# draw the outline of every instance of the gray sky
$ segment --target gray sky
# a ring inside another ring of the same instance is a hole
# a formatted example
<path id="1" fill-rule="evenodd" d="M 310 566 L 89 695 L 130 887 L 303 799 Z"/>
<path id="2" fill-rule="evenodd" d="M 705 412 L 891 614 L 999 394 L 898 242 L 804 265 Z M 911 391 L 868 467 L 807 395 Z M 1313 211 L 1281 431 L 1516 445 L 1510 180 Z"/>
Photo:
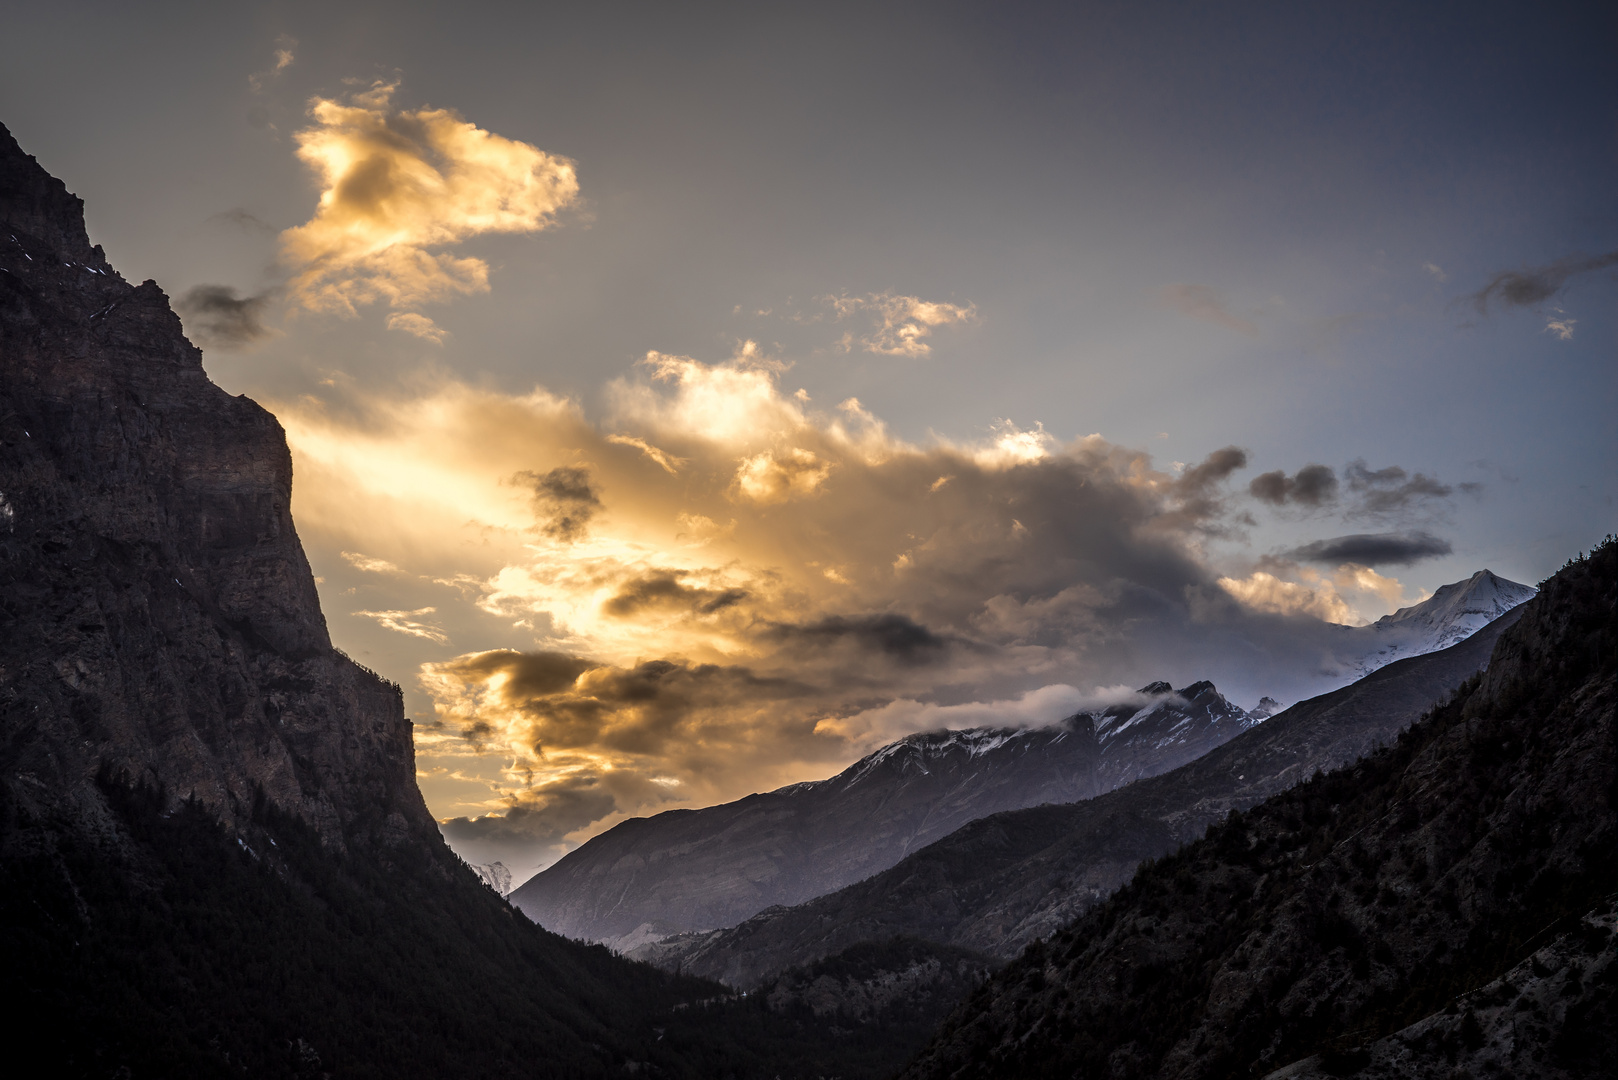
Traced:
<path id="1" fill-rule="evenodd" d="M 1329 683 L 1335 624 L 1372 619 L 1481 567 L 1532 583 L 1613 528 L 1618 402 L 1613 370 L 1618 88 L 1600 5 L 998 5 L 578 5 L 145 5 L 13 5 L 0 16 L 0 120 L 86 203 L 90 233 L 128 279 L 154 278 L 179 302 L 214 380 L 271 406 L 287 425 L 298 469 L 295 508 L 337 643 L 407 686 L 430 804 L 444 818 L 523 812 L 450 826 L 460 850 L 528 870 L 627 814 L 722 799 L 830 772 L 882 739 L 937 723 L 1038 722 L 1122 686 L 1210 677 L 1239 700 L 1301 696 Z"/>

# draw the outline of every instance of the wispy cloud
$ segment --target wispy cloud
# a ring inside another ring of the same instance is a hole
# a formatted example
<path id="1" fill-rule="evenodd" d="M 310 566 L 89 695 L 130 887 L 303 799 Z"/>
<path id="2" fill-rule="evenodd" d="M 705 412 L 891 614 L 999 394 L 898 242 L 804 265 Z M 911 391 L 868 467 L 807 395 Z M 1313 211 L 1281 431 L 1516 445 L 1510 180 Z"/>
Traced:
<path id="1" fill-rule="evenodd" d="M 386 629 L 421 638 L 440 644 L 448 644 L 449 638 L 438 625 L 418 621 L 421 616 L 432 614 L 438 609 L 432 606 L 412 610 L 362 610 L 353 612 L 354 615 L 373 619 Z"/>
<path id="2" fill-rule="evenodd" d="M 431 318 L 415 312 L 396 312 L 390 314 L 386 321 L 387 328 L 407 333 L 433 344 L 442 345 L 448 336 L 448 332 L 437 325 Z"/>
<path id="3" fill-rule="evenodd" d="M 964 305 L 923 300 L 918 297 L 883 293 L 875 293 L 859 297 L 841 296 L 828 298 L 838 319 L 866 316 L 874 322 L 873 328 L 863 333 L 848 332 L 840 342 L 844 349 L 859 348 L 870 353 L 893 356 L 922 357 L 930 354 L 931 346 L 926 340 L 936 328 L 973 322 L 977 316 L 975 305 L 969 303 Z"/>
<path id="4" fill-rule="evenodd" d="M 1257 336 L 1260 330 L 1255 323 L 1232 312 L 1219 289 L 1204 284 L 1177 283 L 1164 287 L 1160 295 L 1166 305 L 1184 315 L 1250 336 Z"/>
<path id="5" fill-rule="evenodd" d="M 270 65 L 265 69 L 247 76 L 250 91 L 255 94 L 263 93 L 268 85 L 296 62 L 295 50 L 298 46 L 297 39 L 285 34 L 276 37 Z"/>
<path id="6" fill-rule="evenodd" d="M 1566 316 L 1565 312 L 1558 308 L 1553 315 L 1547 318 L 1545 331 L 1564 341 L 1572 340 L 1577 320 Z"/>
<path id="7" fill-rule="evenodd" d="M 1507 307 L 1532 307 L 1556 296 L 1572 277 L 1618 265 L 1618 251 L 1596 256 L 1574 255 L 1538 267 L 1497 273 L 1482 289 L 1472 295 L 1471 299 L 1480 313 L 1487 313 L 1492 305 Z"/>
<path id="8" fill-rule="evenodd" d="M 314 218 L 281 234 L 282 257 L 293 271 L 289 295 L 308 309 L 352 315 L 360 305 L 379 301 L 399 309 L 488 290 L 488 264 L 482 259 L 443 251 L 481 234 L 535 232 L 551 225 L 557 213 L 574 202 L 580 189 L 571 161 L 478 128 L 449 109 L 399 110 L 391 103 L 398 84 L 379 82 L 343 101 L 316 97 L 308 109 L 314 124 L 295 133 L 298 157 L 316 173 L 322 189 Z"/>
<path id="9" fill-rule="evenodd" d="M 264 325 L 263 318 L 271 299 L 270 293 L 239 297 L 236 289 L 226 286 L 205 284 L 192 287 L 176 301 L 175 306 L 185 322 L 187 334 L 202 346 L 229 349 L 239 349 L 270 336 L 270 330 Z"/>

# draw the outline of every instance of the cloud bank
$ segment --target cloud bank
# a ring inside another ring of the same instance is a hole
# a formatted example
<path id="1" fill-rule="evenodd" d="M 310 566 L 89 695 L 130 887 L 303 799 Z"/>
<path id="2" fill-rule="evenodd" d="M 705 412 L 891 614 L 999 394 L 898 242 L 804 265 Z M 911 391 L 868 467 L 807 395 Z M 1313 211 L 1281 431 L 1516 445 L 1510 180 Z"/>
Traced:
<path id="1" fill-rule="evenodd" d="M 1217 677 L 1222 691 L 1255 703 L 1261 693 L 1289 700 L 1318 689 L 1337 669 L 1342 629 L 1362 619 L 1356 605 L 1409 602 L 1397 581 L 1363 566 L 1317 571 L 1300 562 L 1216 569 L 1208 544 L 1240 540 L 1249 456 L 1239 446 L 1216 449 L 1182 470 L 1093 434 L 1063 442 L 1038 427 L 1003 421 L 979 441 L 906 442 L 853 398 L 824 409 L 780 386 L 780 369 L 748 343 L 717 364 L 656 352 L 606 388 L 604 411 L 538 389 L 515 396 L 447 380 L 408 396 L 373 395 L 339 382 L 328 405 L 310 397 L 277 405 L 295 455 L 299 528 L 390 597 L 356 614 L 427 653 L 418 679 L 434 714 L 417 720 L 422 766 L 461 777 L 452 832 L 483 844 L 486 856 L 530 869 L 623 816 L 702 804 L 827 774 L 874 746 L 916 728 L 943 723 L 1053 723 L 1101 688 Z M 1420 475 L 1364 469 L 1366 490 L 1398 496 Z M 1291 476 L 1288 499 L 1323 489 Z M 529 847 L 488 856 L 491 846 L 529 837 Z"/>

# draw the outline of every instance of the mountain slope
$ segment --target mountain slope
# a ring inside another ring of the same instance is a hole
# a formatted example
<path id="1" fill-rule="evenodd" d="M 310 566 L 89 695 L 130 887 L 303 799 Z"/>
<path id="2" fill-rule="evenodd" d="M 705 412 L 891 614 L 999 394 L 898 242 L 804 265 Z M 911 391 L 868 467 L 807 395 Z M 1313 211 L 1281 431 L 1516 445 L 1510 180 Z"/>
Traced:
<path id="1" fill-rule="evenodd" d="M 1452 646 L 1534 596 L 1535 588 L 1509 581 L 1484 568 L 1465 581 L 1443 585 L 1428 599 L 1385 616 L 1370 625 L 1348 631 L 1363 639 L 1364 655 L 1350 667 L 1361 675 L 1402 658 L 1428 653 Z"/>
<path id="2" fill-rule="evenodd" d="M 1127 888 L 1046 942 L 1033 945 L 960 1008 L 933 1045 L 905 1073 L 910 1077 L 1073 1076 L 1212 1078 L 1284 1070 L 1276 1075 L 1610 1075 L 1618 1060 L 1613 1034 L 1612 904 L 1618 890 L 1615 719 L 1618 685 L 1618 543 L 1610 539 L 1590 556 L 1557 574 L 1497 641 L 1488 670 L 1390 747 L 1350 767 L 1309 781 L 1209 830 L 1205 839 L 1143 869 Z M 1513 1017 L 1489 1011 L 1515 1001 Z"/>
<path id="3" fill-rule="evenodd" d="M 628 947 L 678 932 L 732 925 L 772 905 L 796 904 L 874 874 L 974 819 L 1002 810 L 1088 798 L 1192 760 L 1259 721 L 1221 696 L 1211 683 L 1199 682 L 1176 692 L 1165 682 L 1149 685 L 1127 703 L 1071 717 L 1051 728 L 942 731 L 912 735 L 883 747 L 828 780 L 809 782 L 699 810 L 677 810 L 623 822 L 591 840 L 511 893 L 510 901 L 539 923 L 564 935 Z"/>
<path id="4" fill-rule="evenodd" d="M 1244 809 L 1309 777 L 1314 771 L 1344 765 L 1393 738 L 1433 704 L 1485 665 L 1498 635 L 1518 617 L 1512 611 L 1467 640 L 1446 650 L 1396 662 L 1341 690 L 1299 703 L 1183 767 L 1084 802 L 1011 811 L 976 820 L 878 875 L 797 907 L 769 910 L 726 931 L 679 937 L 633 950 L 629 955 L 738 986 L 751 986 L 772 972 L 810 962 L 859 942 L 901 934 L 1011 957 L 1029 941 L 1050 933 L 1127 882 L 1140 861 L 1171 851 L 1235 809 Z"/>

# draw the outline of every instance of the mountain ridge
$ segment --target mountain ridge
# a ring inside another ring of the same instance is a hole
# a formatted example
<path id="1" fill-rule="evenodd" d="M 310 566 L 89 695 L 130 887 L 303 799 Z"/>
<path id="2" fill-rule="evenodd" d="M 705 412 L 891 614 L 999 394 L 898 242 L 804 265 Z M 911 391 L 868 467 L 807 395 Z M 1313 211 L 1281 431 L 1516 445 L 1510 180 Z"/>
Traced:
<path id="1" fill-rule="evenodd" d="M 1611 852 L 1618 841 L 1615 644 L 1618 615 L 1618 542 L 1612 538 L 1551 578 L 1497 639 L 1486 668 L 1391 744 L 1352 765 L 1312 779 L 1211 827 L 1203 838 L 1144 868 L 1108 901 L 1029 949 L 977 991 L 903 1075 L 908 1079 L 1109 1075 L 1122 1078 L 1367 1077 L 1526 1075 L 1550 1078 L 1610 1075 L 1618 1065 L 1612 956 L 1618 869 Z"/>
<path id="2" fill-rule="evenodd" d="M 904 935 L 1008 958 L 1102 900 L 1130 879 L 1137 865 L 1201 835 L 1207 826 L 1295 785 L 1317 769 L 1346 765 L 1394 737 L 1448 692 L 1487 665 L 1495 640 L 1518 616 L 1509 611 L 1483 630 L 1449 649 L 1397 661 L 1344 688 L 1296 704 L 1184 766 L 1082 802 L 1007 811 L 975 820 L 879 874 L 794 907 L 769 909 L 734 927 L 705 934 L 687 934 L 640 946 L 626 955 L 740 986 L 755 985 L 773 972 L 813 962 L 860 941 Z"/>
<path id="3" fill-rule="evenodd" d="M 559 933 L 627 948 L 681 932 L 732 925 L 772 906 L 797 903 L 876 873 L 976 817 L 1008 808 L 1086 798 L 1179 765 L 1261 721 L 1227 701 L 1209 681 L 1176 690 L 1155 682 L 1117 705 L 1079 713 L 1043 728 L 984 728 L 913 733 L 874 751 L 830 778 L 796 784 L 723 804 L 628 820 L 586 843 L 509 893 L 511 902 L 539 923 Z"/>

